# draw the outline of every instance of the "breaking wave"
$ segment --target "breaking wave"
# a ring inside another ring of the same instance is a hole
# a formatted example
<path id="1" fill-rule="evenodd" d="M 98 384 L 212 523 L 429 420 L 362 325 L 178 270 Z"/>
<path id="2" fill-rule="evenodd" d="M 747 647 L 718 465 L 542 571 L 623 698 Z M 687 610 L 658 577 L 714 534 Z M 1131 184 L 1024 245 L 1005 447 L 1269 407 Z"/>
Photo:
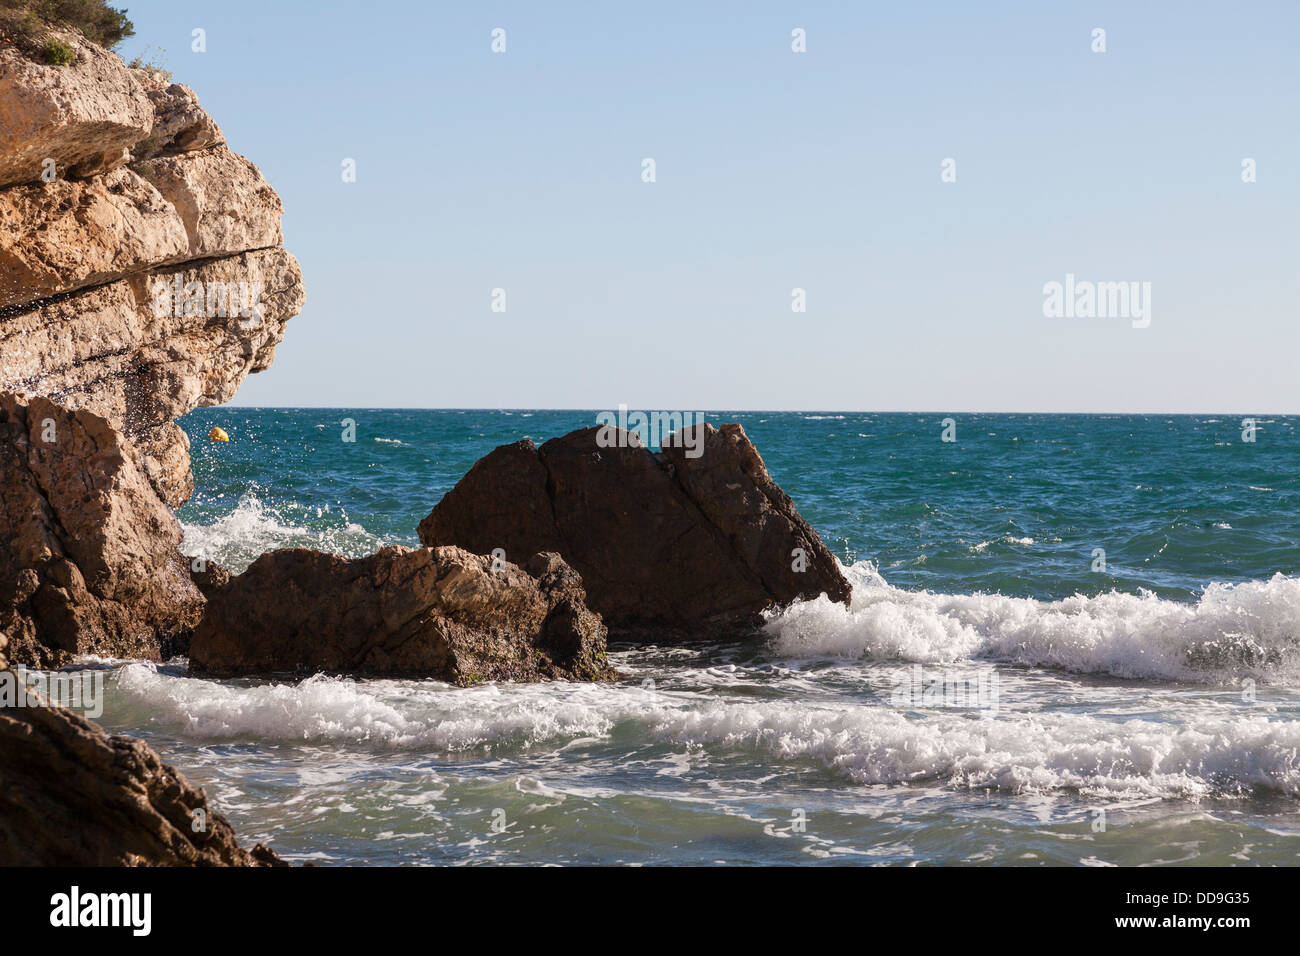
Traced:
<path id="1" fill-rule="evenodd" d="M 653 693 L 634 685 L 493 685 L 465 690 L 430 681 L 361 681 L 317 676 L 295 684 L 231 685 L 173 675 L 148 664 L 132 663 L 116 671 L 112 684 L 131 706 L 148 712 L 155 728 L 202 740 L 242 738 L 283 744 L 339 744 L 401 751 L 500 754 L 609 745 L 620 735 L 637 739 L 642 758 L 716 765 L 731 761 L 773 768 L 817 765 L 849 784 L 901 784 L 1020 793 L 1073 792 L 1089 796 L 1162 798 L 1241 795 L 1258 790 L 1300 795 L 1300 721 L 1280 719 L 1266 707 L 1246 715 L 1219 708 L 1173 725 L 1144 718 L 1019 711 L 981 720 L 954 713 L 918 714 L 876 703 L 848 708 L 787 699 L 727 700 L 695 692 Z M 627 758 L 611 746 L 602 754 L 582 758 L 581 765 L 617 764 Z"/>
<path id="2" fill-rule="evenodd" d="M 776 653 L 787 658 L 827 657 L 935 663 L 974 659 L 1062 669 L 1077 673 L 1222 685 L 1248 679 L 1281 686 L 1300 686 L 1300 578 L 1276 575 L 1268 581 L 1209 585 L 1195 603 L 1180 603 L 1146 592 L 1136 595 L 1114 592 L 1049 601 L 985 594 L 950 595 L 924 591 L 906 591 L 890 586 L 869 562 L 860 562 L 846 570 L 854 588 L 850 607 L 821 598 L 796 604 L 771 616 L 766 626 Z"/>
<path id="3" fill-rule="evenodd" d="M 346 511 L 293 505 L 272 505 L 265 502 L 252 490 L 241 495 L 236 507 L 207 524 L 181 522 L 184 535 L 180 549 L 185 555 L 202 556 L 235 573 L 241 572 L 263 553 L 281 548 L 306 547 L 356 557 L 367 555 L 388 543 L 349 518 Z"/>

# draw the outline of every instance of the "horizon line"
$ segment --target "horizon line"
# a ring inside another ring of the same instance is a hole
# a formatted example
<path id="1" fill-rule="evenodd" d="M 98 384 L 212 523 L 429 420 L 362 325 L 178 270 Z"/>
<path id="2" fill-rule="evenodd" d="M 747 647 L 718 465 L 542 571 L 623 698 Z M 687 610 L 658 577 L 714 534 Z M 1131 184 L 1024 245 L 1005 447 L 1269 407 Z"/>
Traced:
<path id="1" fill-rule="evenodd" d="M 825 413 L 832 414 L 985 415 L 1041 415 L 1130 417 L 1141 416 L 1197 417 L 1217 416 L 1257 418 L 1262 417 L 1300 417 L 1300 412 L 1182 411 L 1020 411 L 998 410 L 907 409 L 759 408 L 717 408 L 700 412 L 683 408 L 671 409 L 643 409 L 629 407 L 630 411 L 698 413 L 787 414 Z M 233 402 L 214 406 L 200 406 L 185 415 L 201 411 L 220 409 L 279 410 L 438 411 L 481 412 L 582 412 L 617 411 L 617 408 L 538 406 L 423 406 L 385 405 L 324 405 L 238 404 Z"/>

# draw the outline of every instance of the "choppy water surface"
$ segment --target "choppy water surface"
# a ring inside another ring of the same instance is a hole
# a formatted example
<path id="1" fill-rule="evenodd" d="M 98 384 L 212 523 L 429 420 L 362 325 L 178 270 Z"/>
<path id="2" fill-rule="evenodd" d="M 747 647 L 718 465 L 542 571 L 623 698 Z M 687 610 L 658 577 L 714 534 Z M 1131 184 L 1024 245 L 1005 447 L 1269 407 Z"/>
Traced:
<path id="1" fill-rule="evenodd" d="M 1255 443 L 1242 441 L 1240 417 L 959 416 L 955 443 L 940 442 L 942 415 L 709 412 L 710 422 L 741 421 L 778 481 L 845 564 L 856 590 L 850 609 L 815 600 L 774 614 L 763 637 L 749 643 L 700 649 L 618 647 L 612 657 L 629 678 L 621 684 L 452 687 L 432 681 L 370 681 L 317 677 L 293 684 L 190 679 L 183 664 L 112 663 L 104 726 L 145 737 L 209 792 L 247 840 L 267 840 L 292 859 L 339 863 L 704 863 L 1295 864 L 1300 850 L 1300 441 L 1292 418 L 1258 419 Z M 188 416 L 198 492 L 182 512 L 187 547 L 238 570 L 263 551 L 295 543 L 361 555 L 386 542 L 415 544 L 414 526 L 482 453 L 523 436 L 541 441 L 594 422 L 594 412 L 212 409 Z M 204 440 L 213 423 L 231 432 L 229 446 Z M 344 417 L 356 421 L 356 442 L 342 442 Z"/>

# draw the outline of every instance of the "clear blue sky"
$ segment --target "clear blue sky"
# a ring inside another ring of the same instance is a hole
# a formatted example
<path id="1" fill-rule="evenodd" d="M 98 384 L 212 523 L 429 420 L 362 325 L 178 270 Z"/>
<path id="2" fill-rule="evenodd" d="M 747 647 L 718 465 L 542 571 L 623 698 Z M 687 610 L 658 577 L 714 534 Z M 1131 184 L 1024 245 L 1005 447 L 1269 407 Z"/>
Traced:
<path id="1" fill-rule="evenodd" d="M 1300 2 L 765 3 L 761 2 L 549 3 L 122 0 L 138 29 L 123 55 L 154 47 L 285 200 L 285 243 L 303 264 L 308 305 L 289 327 L 271 370 L 249 378 L 235 401 L 248 405 L 643 408 L 1297 413 L 1300 398 Z M 1070 274 L 1092 281 L 1143 280 L 1153 284 L 1150 328 L 1121 319 L 1044 318 L 1042 285 Z M 807 313 L 791 312 L 792 288 L 807 289 Z M 940 182 L 941 161 L 956 159 L 957 182 Z M 507 53 L 490 51 L 494 27 L 506 29 Z M 190 52 L 193 28 L 206 29 L 206 53 Z M 793 28 L 806 29 L 807 53 L 791 52 Z M 355 158 L 358 182 L 342 183 L 340 163 Z M 641 182 L 642 158 L 655 158 L 657 182 Z M 489 309 L 495 287 L 507 289 L 507 312 Z M 1106 29 L 1106 53 L 1091 52 L 1093 28 Z M 1257 182 L 1241 182 L 1241 161 L 1256 160 Z"/>

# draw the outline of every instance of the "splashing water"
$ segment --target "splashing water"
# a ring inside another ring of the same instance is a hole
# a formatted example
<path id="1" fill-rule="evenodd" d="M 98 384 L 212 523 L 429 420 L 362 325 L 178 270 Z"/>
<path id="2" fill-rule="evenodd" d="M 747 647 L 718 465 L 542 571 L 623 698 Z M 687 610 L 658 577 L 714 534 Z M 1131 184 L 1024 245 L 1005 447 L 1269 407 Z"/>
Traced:
<path id="1" fill-rule="evenodd" d="M 1231 418 L 1036 416 L 959 417 L 956 443 L 939 442 L 939 415 L 709 413 L 709 422 L 740 421 L 805 517 L 846 561 L 855 592 L 848 608 L 822 598 L 771 611 L 763 633 L 750 642 L 692 648 L 615 646 L 611 657 L 628 678 L 616 684 L 450 686 L 432 681 L 381 681 L 319 676 L 292 682 L 191 679 L 182 659 L 163 665 L 111 661 L 103 725 L 146 738 L 209 792 L 247 840 L 267 840 L 293 859 L 356 863 L 617 862 L 1119 863 L 1293 864 L 1300 849 L 1300 499 L 1293 419 L 1271 419 L 1254 447 L 1239 443 Z M 185 548 L 238 571 L 267 549 L 299 545 L 361 556 L 388 542 L 415 545 L 414 526 L 479 456 L 523 436 L 539 441 L 594 422 L 594 412 L 221 409 L 230 445 L 195 444 L 196 498 L 183 509 Z M 995 703 L 947 695 L 950 687 L 994 688 Z M 182 423 L 196 437 L 207 433 L 216 413 L 205 409 Z M 342 441 L 341 418 L 356 420 L 357 441 Z M 1099 808 L 1108 814 L 1103 832 L 1091 826 Z"/>

